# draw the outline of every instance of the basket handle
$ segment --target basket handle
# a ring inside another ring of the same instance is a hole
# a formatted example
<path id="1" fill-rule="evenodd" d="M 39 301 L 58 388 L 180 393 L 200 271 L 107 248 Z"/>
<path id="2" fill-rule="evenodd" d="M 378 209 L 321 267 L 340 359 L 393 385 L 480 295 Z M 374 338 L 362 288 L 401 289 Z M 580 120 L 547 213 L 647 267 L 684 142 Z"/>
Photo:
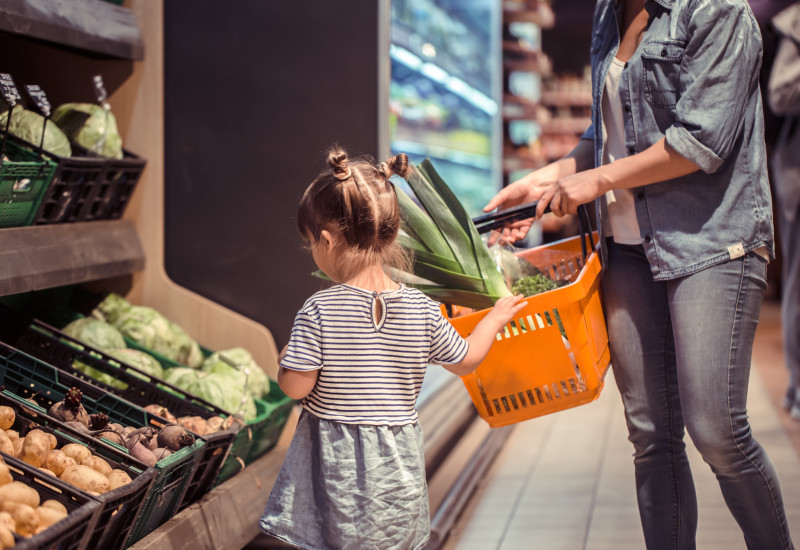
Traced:
<path id="1" fill-rule="evenodd" d="M 538 201 L 524 204 L 493 213 L 483 215 L 473 218 L 472 221 L 476 228 L 479 234 L 487 233 L 492 230 L 499 229 L 514 221 L 518 221 L 535 217 Z M 585 234 L 588 236 L 592 251 L 595 247 L 590 218 L 585 204 L 578 205 L 578 218 L 580 227 L 581 247 L 584 263 L 588 257 Z M 549 205 L 545 208 L 544 213 L 551 212 Z"/>

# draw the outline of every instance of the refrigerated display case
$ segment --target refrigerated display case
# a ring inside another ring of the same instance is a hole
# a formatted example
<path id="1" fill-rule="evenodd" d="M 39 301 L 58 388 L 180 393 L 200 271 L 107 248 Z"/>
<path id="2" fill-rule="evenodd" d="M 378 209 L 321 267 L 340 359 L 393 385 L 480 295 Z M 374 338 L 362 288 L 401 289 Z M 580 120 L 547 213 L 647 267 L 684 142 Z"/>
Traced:
<path id="1" fill-rule="evenodd" d="M 414 163 L 429 157 L 469 212 L 476 215 L 501 185 L 502 126 L 500 117 L 502 94 L 501 20 L 500 5 L 492 0 L 395 0 L 391 7 L 391 25 L 390 146 L 392 154 L 406 153 Z"/>

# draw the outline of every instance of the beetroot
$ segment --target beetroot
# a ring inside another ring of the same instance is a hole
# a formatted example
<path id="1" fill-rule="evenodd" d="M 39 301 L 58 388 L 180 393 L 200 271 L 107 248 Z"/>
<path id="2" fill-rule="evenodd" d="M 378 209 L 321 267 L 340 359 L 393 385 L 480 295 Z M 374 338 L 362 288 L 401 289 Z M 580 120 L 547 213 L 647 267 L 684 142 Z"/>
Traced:
<path id="1" fill-rule="evenodd" d="M 88 427 L 89 425 L 89 416 L 87 412 L 81 404 L 82 398 L 82 394 L 79 389 L 73 387 L 67 393 L 63 401 L 57 402 L 50 407 L 48 414 L 64 422 L 76 421 Z"/>
<path id="2" fill-rule="evenodd" d="M 158 446 L 166 448 L 174 452 L 180 450 L 181 448 L 194 444 L 194 437 L 186 431 L 183 427 L 172 424 L 161 429 L 157 436 Z"/>

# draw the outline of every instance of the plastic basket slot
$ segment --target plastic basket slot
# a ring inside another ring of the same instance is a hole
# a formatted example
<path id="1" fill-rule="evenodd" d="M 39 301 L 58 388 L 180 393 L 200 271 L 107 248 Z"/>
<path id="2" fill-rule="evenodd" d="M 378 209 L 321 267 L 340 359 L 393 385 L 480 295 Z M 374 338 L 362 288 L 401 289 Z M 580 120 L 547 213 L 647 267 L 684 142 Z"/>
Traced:
<path id="1" fill-rule="evenodd" d="M 525 396 L 523 392 L 518 392 L 518 395 L 521 403 L 523 407 L 528 407 L 528 403 L 526 401 Z"/>
<path id="2" fill-rule="evenodd" d="M 534 396 L 532 391 L 529 388 L 526 392 L 529 401 L 532 406 L 535 405 L 536 405 L 536 400 Z"/>

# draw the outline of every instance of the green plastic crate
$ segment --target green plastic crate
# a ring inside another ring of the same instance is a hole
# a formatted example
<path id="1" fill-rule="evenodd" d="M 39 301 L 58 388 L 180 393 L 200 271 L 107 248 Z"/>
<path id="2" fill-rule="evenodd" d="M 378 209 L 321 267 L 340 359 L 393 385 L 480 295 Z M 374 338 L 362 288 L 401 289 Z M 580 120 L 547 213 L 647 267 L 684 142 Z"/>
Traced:
<path id="1" fill-rule="evenodd" d="M 270 380 L 270 392 L 262 401 L 266 406 L 267 419 L 253 426 L 253 436 L 246 463 L 249 464 L 269 451 L 276 445 L 295 405 L 295 401 L 285 395 L 275 381 Z"/>
<path id="2" fill-rule="evenodd" d="M 0 342 L 0 385 L 4 385 L 6 390 L 24 398 L 32 397 L 46 410 L 51 404 L 62 400 L 70 388 L 77 387 L 83 394 L 83 405 L 89 413 L 106 413 L 111 421 L 127 426 L 141 427 L 162 424 L 162 420 L 142 408 L 82 379 L 75 377 L 6 344 Z M 194 445 L 181 449 L 156 464 L 156 477 L 128 538 L 128 544 L 135 542 L 166 521 L 177 512 L 189 482 L 202 455 L 203 440 L 197 439 Z"/>
<path id="3" fill-rule="evenodd" d="M 53 178 L 56 168 L 56 164 L 27 150 L 18 148 L 12 143 L 8 141 L 6 154 L 11 160 L 0 163 L 0 228 L 23 226 L 32 224 Z"/>

